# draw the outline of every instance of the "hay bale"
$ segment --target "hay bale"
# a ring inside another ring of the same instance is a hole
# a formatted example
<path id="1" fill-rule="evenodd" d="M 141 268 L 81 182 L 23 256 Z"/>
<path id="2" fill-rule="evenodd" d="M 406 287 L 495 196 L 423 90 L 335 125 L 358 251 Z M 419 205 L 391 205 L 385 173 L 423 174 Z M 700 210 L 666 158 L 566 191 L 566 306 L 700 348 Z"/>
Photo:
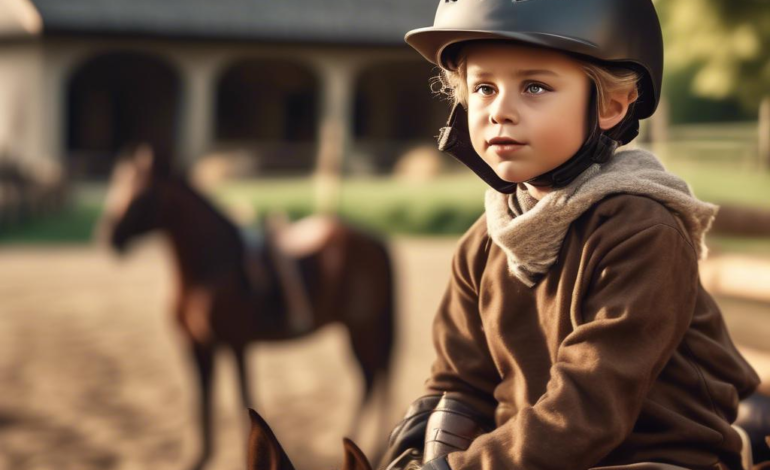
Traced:
<path id="1" fill-rule="evenodd" d="M 766 209 L 755 208 L 730 205 L 721 205 L 713 226 L 713 231 L 720 234 L 751 237 L 766 237 L 770 236 L 770 210 Z"/>
<path id="2" fill-rule="evenodd" d="M 218 185 L 225 181 L 247 177 L 254 175 L 258 169 L 257 159 L 253 153 L 245 150 L 234 150 L 232 151 L 222 151 L 206 155 L 200 158 L 194 165 L 190 174 L 194 184 L 202 188 L 210 188 Z"/>
<path id="3" fill-rule="evenodd" d="M 394 176 L 407 181 L 418 182 L 430 181 L 440 175 L 443 169 L 443 161 L 445 157 L 435 146 L 424 145 L 412 148 L 401 156 L 394 167 Z"/>

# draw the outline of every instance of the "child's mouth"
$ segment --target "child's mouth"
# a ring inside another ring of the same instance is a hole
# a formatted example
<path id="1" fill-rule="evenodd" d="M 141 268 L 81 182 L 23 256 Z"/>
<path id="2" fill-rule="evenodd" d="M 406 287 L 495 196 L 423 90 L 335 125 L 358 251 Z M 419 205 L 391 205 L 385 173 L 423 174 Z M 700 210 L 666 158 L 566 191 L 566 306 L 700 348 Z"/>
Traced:
<path id="1" fill-rule="evenodd" d="M 517 151 L 524 147 L 527 144 L 508 138 L 500 137 L 496 137 L 489 140 L 488 143 L 488 147 L 492 150 L 499 155 L 509 154 Z"/>

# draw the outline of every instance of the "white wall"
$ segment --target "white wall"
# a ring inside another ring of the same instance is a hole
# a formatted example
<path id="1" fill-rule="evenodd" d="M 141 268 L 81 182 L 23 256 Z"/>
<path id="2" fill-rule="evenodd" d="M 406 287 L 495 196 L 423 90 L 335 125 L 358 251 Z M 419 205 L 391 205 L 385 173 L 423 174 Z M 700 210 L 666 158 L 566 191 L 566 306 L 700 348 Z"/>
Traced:
<path id="1" fill-rule="evenodd" d="M 145 53 L 164 59 L 179 72 L 182 89 L 178 148 L 182 151 L 182 157 L 189 163 L 210 151 L 213 144 L 216 83 L 227 65 L 246 59 L 269 58 L 291 59 L 306 64 L 316 73 L 322 88 L 318 135 L 334 141 L 321 144 L 321 152 L 336 149 L 346 153 L 351 139 L 355 76 L 364 66 L 384 60 L 415 59 L 414 53 L 406 49 L 291 46 L 139 39 L 45 38 L 34 42 L 12 44 L 0 42 L 0 145 L 10 145 L 13 150 L 26 158 L 53 158 L 61 162 L 66 150 L 66 103 L 68 79 L 82 63 L 100 54 L 122 51 Z M 336 132 L 327 132 L 330 127 L 338 128 Z"/>
<path id="2" fill-rule="evenodd" d="M 42 21 L 37 9 L 33 6 L 29 0 L 0 0 L 0 36 L 16 38 L 21 37 L 25 37 L 38 34 L 42 28 Z"/>
<path id="3" fill-rule="evenodd" d="M 0 149 L 7 151 L 18 158 L 28 159 L 49 158 L 53 156 L 48 150 L 47 137 L 43 128 L 44 114 L 44 97 L 41 91 L 43 70 L 41 45 L 37 42 L 19 42 L 17 43 L 0 43 Z"/>

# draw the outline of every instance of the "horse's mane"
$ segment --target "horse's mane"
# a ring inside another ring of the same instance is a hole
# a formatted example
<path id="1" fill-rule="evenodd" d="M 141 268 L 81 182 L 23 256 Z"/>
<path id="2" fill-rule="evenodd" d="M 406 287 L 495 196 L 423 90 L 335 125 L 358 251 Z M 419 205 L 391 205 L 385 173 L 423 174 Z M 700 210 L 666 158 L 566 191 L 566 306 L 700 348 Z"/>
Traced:
<path id="1" fill-rule="evenodd" d="M 244 243 L 239 227 L 210 202 L 207 198 L 191 185 L 187 179 L 183 177 L 177 177 L 173 179 L 179 186 L 212 215 L 225 227 L 226 232 L 234 238 L 237 242 L 237 248 L 241 253 L 244 249 Z"/>

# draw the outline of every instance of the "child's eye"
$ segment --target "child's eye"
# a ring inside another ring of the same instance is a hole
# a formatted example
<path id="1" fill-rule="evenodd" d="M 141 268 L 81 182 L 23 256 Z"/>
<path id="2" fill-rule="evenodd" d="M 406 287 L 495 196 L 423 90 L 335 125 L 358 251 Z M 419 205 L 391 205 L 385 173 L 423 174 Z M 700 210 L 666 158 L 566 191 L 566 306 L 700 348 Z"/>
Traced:
<path id="1" fill-rule="evenodd" d="M 474 92 L 478 93 L 485 96 L 488 96 L 494 93 L 494 89 L 491 86 L 482 84 L 475 87 Z"/>
<path id="2" fill-rule="evenodd" d="M 536 83 L 531 83 L 526 86 L 525 90 L 538 89 L 540 89 L 544 92 L 538 92 L 532 93 L 530 94 L 538 95 L 545 94 L 543 93 L 549 90 L 544 86 Z"/>

